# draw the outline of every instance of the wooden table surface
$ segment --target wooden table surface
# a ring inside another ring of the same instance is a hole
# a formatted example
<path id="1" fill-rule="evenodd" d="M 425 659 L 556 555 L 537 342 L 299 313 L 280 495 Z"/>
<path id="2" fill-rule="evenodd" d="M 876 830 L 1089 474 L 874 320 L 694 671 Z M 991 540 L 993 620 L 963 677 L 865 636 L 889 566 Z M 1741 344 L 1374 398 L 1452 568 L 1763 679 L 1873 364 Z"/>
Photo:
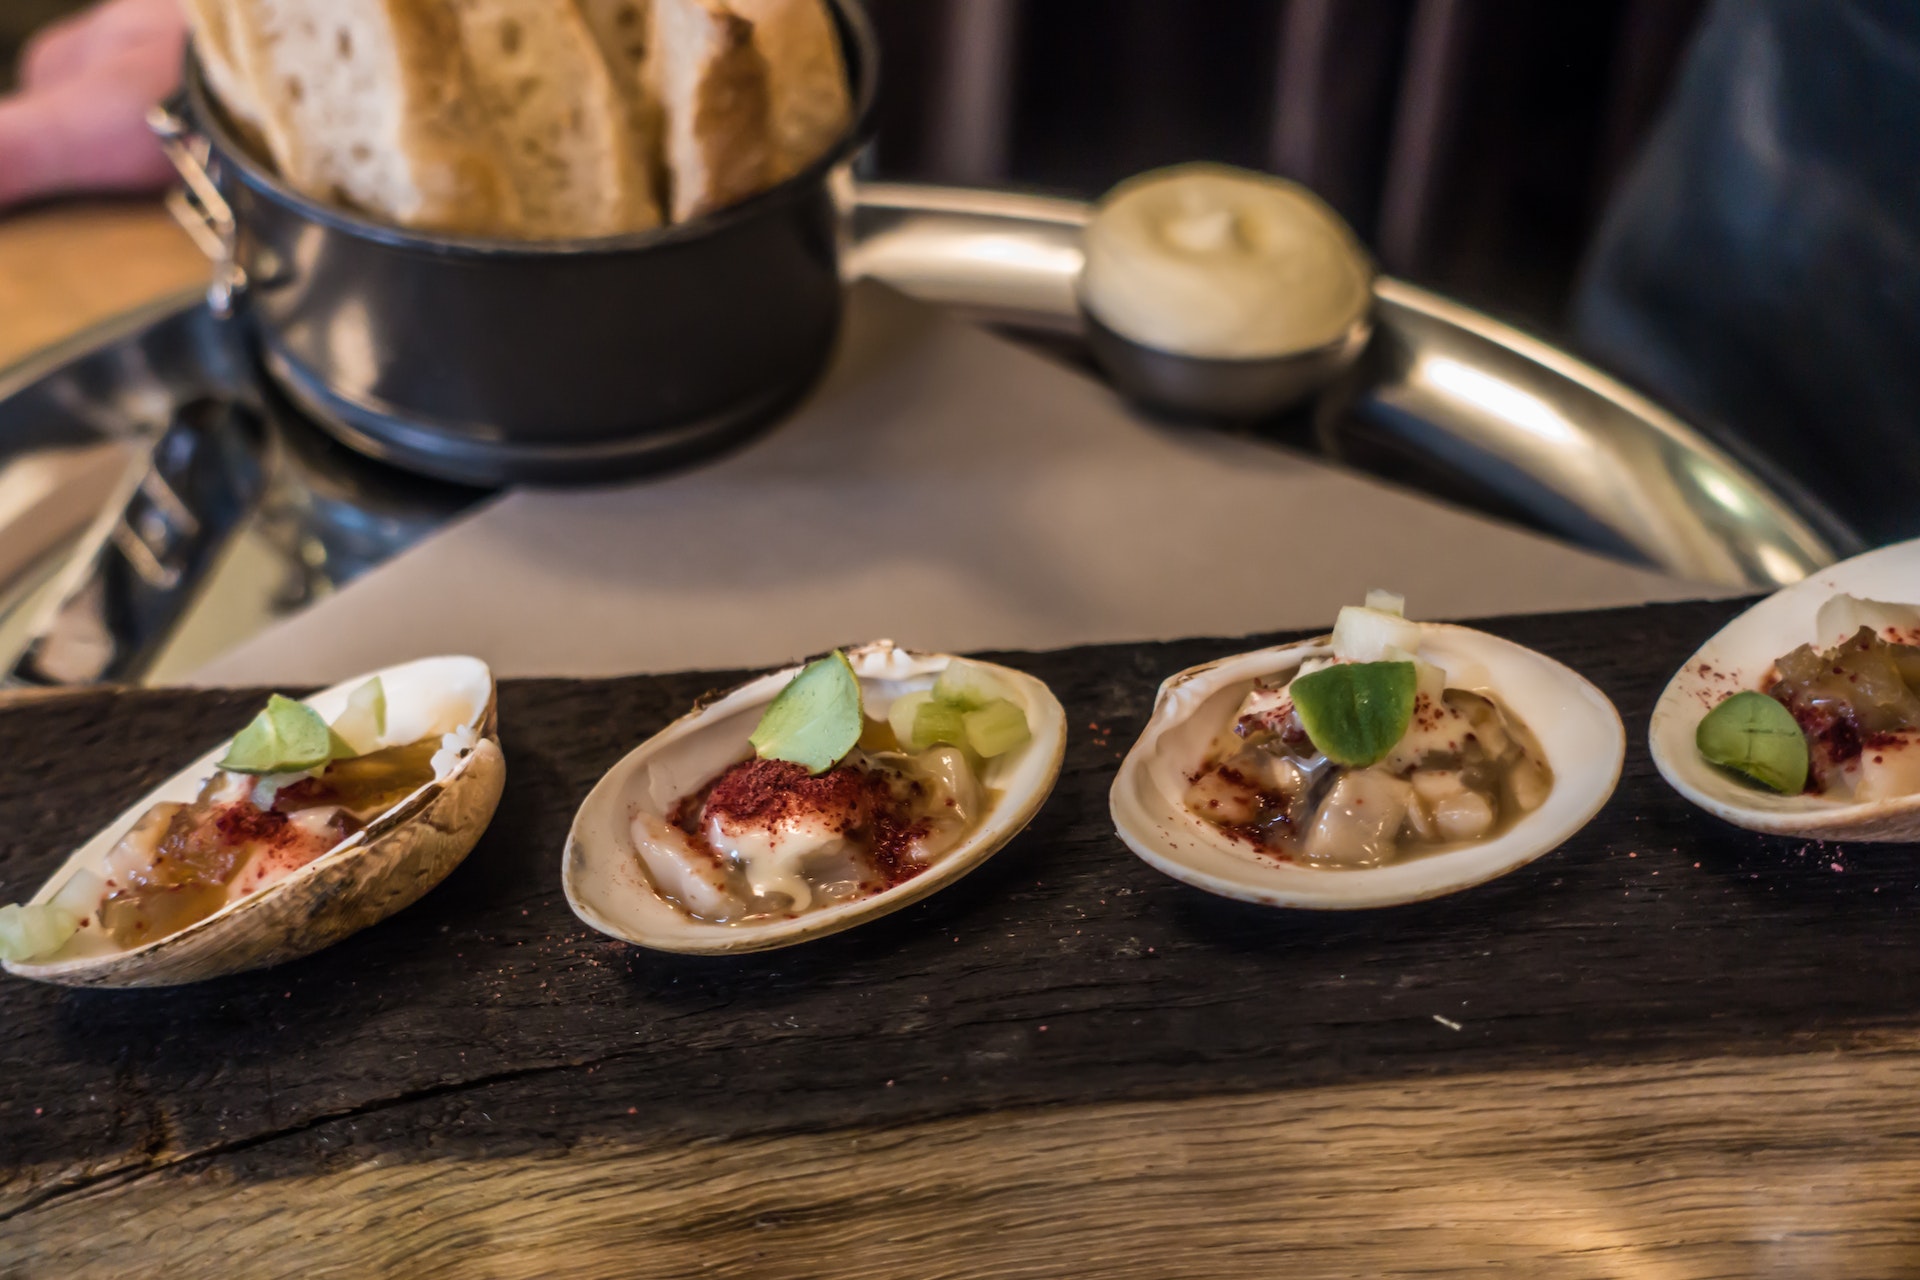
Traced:
<path id="1" fill-rule="evenodd" d="M 103 319 L 206 279 L 208 262 L 156 200 L 88 200 L 43 205 L 23 211 L 0 214 L 0 368 Z"/>
<path id="2" fill-rule="evenodd" d="M 1866 1277 L 1920 1275 L 1920 945 L 1920 881 L 1910 848 L 1821 846 L 1734 831 L 1686 805 L 1653 774 L 1642 731 L 1664 676 L 1736 607 L 1717 602 L 1496 622 L 1490 628 L 1572 661 L 1614 698 L 1631 730 L 1620 793 L 1572 844 L 1492 884 L 1435 902 L 1355 915 L 1267 911 L 1219 900 L 1165 878 L 1127 854 L 1106 825 L 1104 791 L 1162 676 L 1233 642 L 1115 646 L 1009 658 L 1049 680 L 1068 707 L 1073 733 L 1061 784 L 1030 830 L 967 880 L 896 916 L 793 950 L 726 959 L 663 956 L 611 942 L 575 921 L 557 888 L 561 839 L 577 801 L 602 770 L 722 676 L 507 682 L 500 703 L 510 779 L 499 817 L 467 863 L 414 909 L 284 969 L 169 991 L 75 992 L 0 980 L 0 1275 L 947 1277 L 1238 1276 Z M 0 898 L 30 889 L 101 819 L 249 716 L 257 694 L 174 691 L 84 694 L 0 711 Z"/>

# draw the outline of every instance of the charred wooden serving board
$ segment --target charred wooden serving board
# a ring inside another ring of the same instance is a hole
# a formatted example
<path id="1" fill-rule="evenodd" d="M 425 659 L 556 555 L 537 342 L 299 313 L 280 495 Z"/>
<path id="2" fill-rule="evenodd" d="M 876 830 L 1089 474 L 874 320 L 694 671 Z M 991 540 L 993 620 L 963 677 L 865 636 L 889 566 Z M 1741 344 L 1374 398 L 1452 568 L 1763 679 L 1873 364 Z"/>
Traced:
<path id="1" fill-rule="evenodd" d="M 1111 834 L 1105 792 L 1164 675 L 1254 642 L 1201 640 L 993 656 L 1047 679 L 1069 710 L 1071 742 L 1057 791 L 1028 831 L 983 868 L 925 903 L 852 932 L 784 951 L 718 960 L 661 955 L 614 943 L 575 921 L 559 892 L 560 849 L 574 808 L 604 768 L 733 673 L 502 684 L 508 788 L 494 825 L 466 863 L 417 906 L 304 962 L 190 988 L 109 993 L 0 982 L 0 1275 L 128 1275 L 240 1265 L 240 1274 L 575 1275 L 1192 1274 L 1454 1273 L 1607 1274 L 1659 1257 L 1662 1275 L 1750 1273 L 1817 1256 L 1826 1274 L 1912 1273 L 1920 1141 L 1900 1102 L 1920 1077 L 1920 870 L 1911 847 L 1823 846 L 1747 835 L 1689 808 L 1660 781 L 1644 750 L 1645 721 L 1669 673 L 1738 606 L 1701 603 L 1490 621 L 1486 628 L 1567 661 L 1615 699 L 1631 744 L 1620 789 L 1600 817 L 1562 849 L 1494 883 L 1431 903 L 1348 915 L 1274 911 L 1217 899 L 1153 873 Z M 29 893 L 74 843 L 253 714 L 257 691 L 121 691 L 49 699 L 0 711 L 0 902 Z"/>

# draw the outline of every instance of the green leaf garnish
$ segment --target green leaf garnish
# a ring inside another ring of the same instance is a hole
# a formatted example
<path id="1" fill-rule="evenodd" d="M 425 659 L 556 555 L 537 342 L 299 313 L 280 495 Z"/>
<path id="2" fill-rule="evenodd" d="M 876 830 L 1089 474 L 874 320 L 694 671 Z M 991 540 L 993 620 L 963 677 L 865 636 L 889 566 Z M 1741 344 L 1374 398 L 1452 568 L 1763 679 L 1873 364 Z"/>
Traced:
<path id="1" fill-rule="evenodd" d="M 274 693 L 265 708 L 233 740 L 218 768 L 253 775 L 307 771 L 323 766 L 333 759 L 352 757 L 356 752 L 329 728 L 325 720 L 308 705 Z"/>
<path id="2" fill-rule="evenodd" d="M 767 708 L 750 739 L 760 758 L 798 763 L 817 775 L 840 761 L 858 742 L 863 725 L 861 693 L 858 680 L 844 653 L 837 651 L 808 665 L 786 686 Z"/>
<path id="3" fill-rule="evenodd" d="M 1798 724 L 1784 705 L 1762 692 L 1746 691 L 1732 695 L 1714 707 L 1700 723 L 1696 732 L 1696 747 L 1709 762 L 1734 771 L 1781 794 L 1797 794 L 1805 789 L 1809 770 L 1809 748 Z"/>
<path id="4" fill-rule="evenodd" d="M 1341 663 L 1294 679 L 1288 688 L 1294 707 L 1314 746 L 1336 764 L 1357 768 L 1368 766 L 1385 757 L 1406 732 L 1411 720 L 1418 681 L 1414 662 Z"/>

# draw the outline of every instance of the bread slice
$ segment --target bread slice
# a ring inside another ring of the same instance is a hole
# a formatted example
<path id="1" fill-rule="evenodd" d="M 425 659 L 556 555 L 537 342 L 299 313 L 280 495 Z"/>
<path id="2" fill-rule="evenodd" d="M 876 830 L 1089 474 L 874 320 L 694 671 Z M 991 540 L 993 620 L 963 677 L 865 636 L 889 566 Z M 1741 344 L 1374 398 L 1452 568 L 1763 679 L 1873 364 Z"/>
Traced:
<path id="1" fill-rule="evenodd" d="M 651 35 L 651 16 L 652 0 L 579 0 L 579 8 L 616 77 L 625 86 L 630 84 L 638 97 L 639 81 L 647 62 L 647 53 Z"/>
<path id="2" fill-rule="evenodd" d="M 486 234 L 507 233 L 521 224 L 517 200 L 470 87 L 456 15 L 440 0 L 237 0 L 227 19 L 236 67 L 250 67 L 268 144 L 285 179 L 315 199 L 339 202 L 406 227 Z"/>
<path id="3" fill-rule="evenodd" d="M 479 106 L 494 133 L 518 197 L 525 235 L 541 239 L 604 236 L 655 226 L 662 220 L 647 168 L 647 145 L 640 135 L 633 94 L 618 83 L 580 8 L 571 0 L 452 0 Z"/>
<path id="4" fill-rule="evenodd" d="M 251 76 L 243 73 L 238 62 L 230 19 L 233 0 L 184 0 L 193 44 L 208 87 L 231 121 L 242 133 L 250 145 L 264 148 L 264 117 Z"/>
<path id="5" fill-rule="evenodd" d="M 823 0 L 725 0 L 731 11 L 753 23 L 753 43 L 768 64 L 771 118 L 776 149 L 774 180 L 781 180 L 806 167 L 840 137 L 848 126 L 851 110 L 847 72 L 833 22 Z"/>
<path id="6" fill-rule="evenodd" d="M 626 98 L 653 200 L 664 216 L 669 193 L 662 139 L 664 121 L 661 106 L 647 79 L 648 51 L 652 35 L 652 0 L 576 0 L 620 91 Z"/>
<path id="7" fill-rule="evenodd" d="M 236 68 L 225 0 L 184 0 L 193 46 L 208 83 L 234 121 L 251 124 L 259 118 L 259 109 L 251 84 L 241 81 Z"/>
<path id="8" fill-rule="evenodd" d="M 653 0 L 647 83 L 665 112 L 664 149 L 669 173 L 671 215 L 678 222 L 744 199 L 772 184 L 776 170 L 776 149 L 772 134 L 768 63 L 753 42 L 752 24 L 714 0 Z"/>

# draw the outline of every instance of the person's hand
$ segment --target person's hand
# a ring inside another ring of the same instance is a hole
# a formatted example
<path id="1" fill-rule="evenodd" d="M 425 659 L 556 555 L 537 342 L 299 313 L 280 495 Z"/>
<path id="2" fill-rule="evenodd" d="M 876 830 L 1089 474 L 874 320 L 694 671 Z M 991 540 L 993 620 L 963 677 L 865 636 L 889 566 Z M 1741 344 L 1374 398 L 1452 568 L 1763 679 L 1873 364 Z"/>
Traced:
<path id="1" fill-rule="evenodd" d="M 185 41 L 185 18 L 177 0 L 109 0 L 41 31 L 29 43 L 21 59 L 19 92 L 0 98 L 0 207 L 40 197 L 86 190 L 150 190 L 164 185 L 173 173 L 143 121 L 148 108 L 171 94 L 178 82 Z"/>

